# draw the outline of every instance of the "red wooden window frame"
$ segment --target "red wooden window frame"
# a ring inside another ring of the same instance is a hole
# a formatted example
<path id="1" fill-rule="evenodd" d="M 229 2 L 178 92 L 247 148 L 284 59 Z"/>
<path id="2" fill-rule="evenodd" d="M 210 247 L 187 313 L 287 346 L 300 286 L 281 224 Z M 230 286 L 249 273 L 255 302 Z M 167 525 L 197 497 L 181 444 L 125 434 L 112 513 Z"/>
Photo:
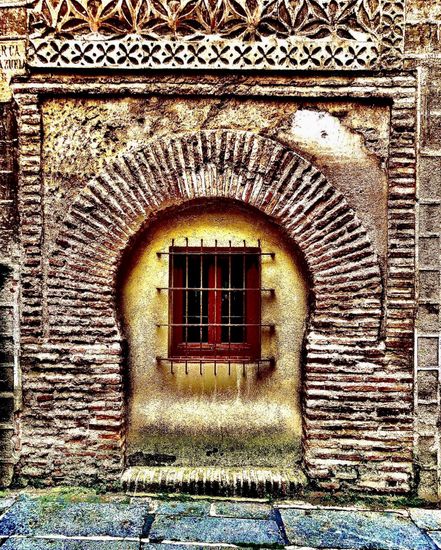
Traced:
<path id="1" fill-rule="evenodd" d="M 170 325 L 169 338 L 170 357 L 176 360 L 193 358 L 202 360 L 255 361 L 260 359 L 261 347 L 261 255 L 260 247 L 202 247 L 170 247 L 169 252 L 170 262 L 169 285 L 169 320 Z M 198 304 L 205 300 L 205 320 L 201 312 L 200 322 L 195 328 L 200 331 L 201 336 L 198 341 L 189 341 L 188 335 L 191 325 L 187 323 L 184 310 L 186 293 L 190 301 L 190 293 L 199 293 L 200 297 Z M 222 323 L 222 300 L 227 291 L 231 297 L 233 292 L 241 292 L 243 296 L 242 301 L 242 322 L 235 326 L 231 320 L 231 310 L 227 323 Z M 188 261 L 189 257 L 198 258 L 201 263 L 200 288 L 189 286 Z M 240 288 L 231 286 L 233 263 L 237 263 L 237 257 L 242 263 L 241 273 L 243 281 Z M 237 341 L 232 341 L 231 332 L 240 324 L 242 337 Z M 225 281 L 225 269 L 220 269 L 219 264 L 228 260 L 228 272 L 229 281 Z"/>

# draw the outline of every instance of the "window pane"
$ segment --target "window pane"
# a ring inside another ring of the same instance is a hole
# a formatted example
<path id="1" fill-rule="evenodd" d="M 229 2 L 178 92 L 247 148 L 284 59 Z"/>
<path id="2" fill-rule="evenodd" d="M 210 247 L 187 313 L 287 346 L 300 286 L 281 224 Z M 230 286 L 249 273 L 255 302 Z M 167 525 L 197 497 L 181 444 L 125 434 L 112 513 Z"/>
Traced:
<path id="1" fill-rule="evenodd" d="M 243 289 L 245 284 L 244 275 L 244 269 L 245 259 L 242 254 L 233 254 L 221 257 L 222 288 L 227 290 L 222 291 L 221 318 L 222 327 L 221 332 L 221 339 L 222 343 L 243 343 L 244 339 L 245 331 L 243 326 L 233 326 L 236 325 L 242 325 L 245 323 L 244 298 L 244 293 Z M 235 292 L 235 288 L 240 289 Z"/>
<path id="2" fill-rule="evenodd" d="M 189 356 L 193 354 L 200 356 L 207 354 L 211 356 L 246 356 L 255 353 L 259 340 L 260 327 L 256 325 L 260 322 L 260 263 L 258 254 L 250 253 L 250 249 L 243 248 L 201 249 L 196 248 L 188 249 L 182 247 L 175 257 L 175 274 L 179 282 L 174 285 L 183 288 L 177 291 L 173 316 L 174 322 L 181 325 L 172 336 L 173 345 L 179 344 L 179 353 Z M 198 351 L 198 344 L 205 345 Z M 185 344 L 189 345 L 187 350 Z"/>
<path id="3" fill-rule="evenodd" d="M 208 341 L 208 297 L 206 288 L 208 284 L 208 264 L 206 256 L 199 254 L 190 254 L 187 256 L 183 255 L 182 260 L 185 264 L 185 288 L 190 290 L 184 290 L 184 308 L 183 321 L 186 326 L 184 328 L 184 341 L 188 343 L 202 343 Z"/>
<path id="4" fill-rule="evenodd" d="M 234 254 L 231 258 L 231 288 L 242 288 L 245 286 L 244 275 L 244 271 L 245 257 L 241 254 Z"/>

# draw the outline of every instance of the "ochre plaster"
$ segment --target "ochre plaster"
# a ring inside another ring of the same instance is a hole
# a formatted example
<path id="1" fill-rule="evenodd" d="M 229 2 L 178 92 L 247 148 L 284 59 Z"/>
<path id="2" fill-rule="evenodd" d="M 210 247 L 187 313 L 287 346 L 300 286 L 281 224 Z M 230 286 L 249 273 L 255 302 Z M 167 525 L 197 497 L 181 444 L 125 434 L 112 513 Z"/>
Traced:
<path id="1" fill-rule="evenodd" d="M 282 236 L 277 228 L 256 212 L 225 203 L 218 206 L 185 208 L 178 213 L 160 218 L 137 243 L 125 264 L 120 296 L 123 327 L 129 347 L 128 457 L 141 452 L 145 461 L 151 464 L 167 460 L 176 465 L 269 466 L 287 466 L 299 459 L 302 424 L 300 399 L 302 342 L 307 318 L 307 284 L 302 263 L 291 244 Z M 191 245 L 199 245 L 202 238 L 206 246 L 213 245 L 216 238 L 219 246 L 242 246 L 244 240 L 251 246 L 256 246 L 258 237 L 262 240 L 262 250 L 276 253 L 274 257 L 262 257 L 262 287 L 275 289 L 275 294 L 263 293 L 262 322 L 276 324 L 274 333 L 265 328 L 262 332 L 262 357 L 275 357 L 275 367 L 247 365 L 244 373 L 242 364 L 231 365 L 231 375 L 227 365 L 218 365 L 214 375 L 214 364 L 204 364 L 202 376 L 199 365 L 188 365 L 188 375 L 183 364 L 175 364 L 172 374 L 170 364 L 157 362 L 157 356 L 167 357 L 168 337 L 167 327 L 155 326 L 167 322 L 168 296 L 166 291 L 158 292 L 157 287 L 167 287 L 169 272 L 168 256 L 158 256 L 157 251 L 167 251 L 174 237 L 176 245 L 184 245 L 187 236 Z"/>

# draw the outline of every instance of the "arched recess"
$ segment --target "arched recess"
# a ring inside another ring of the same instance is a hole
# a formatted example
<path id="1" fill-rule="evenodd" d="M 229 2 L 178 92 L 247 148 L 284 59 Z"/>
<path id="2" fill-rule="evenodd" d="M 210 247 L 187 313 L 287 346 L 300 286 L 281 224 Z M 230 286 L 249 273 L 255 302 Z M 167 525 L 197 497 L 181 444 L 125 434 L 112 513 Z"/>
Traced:
<path id="1" fill-rule="evenodd" d="M 382 365 L 383 355 L 380 339 L 382 286 L 378 261 L 366 231 L 344 198 L 311 163 L 276 141 L 248 132 L 213 130 L 168 137 L 137 145 L 118 158 L 89 183 L 75 201 L 62 227 L 50 257 L 47 305 L 51 343 L 75 342 L 89 358 L 90 385 L 98 384 L 104 400 L 107 392 L 122 401 L 120 336 L 115 311 L 115 283 L 120 259 L 129 242 L 151 216 L 164 209 L 194 199 L 218 197 L 241 201 L 258 209 L 278 223 L 303 254 L 312 278 L 314 305 L 306 338 L 306 356 L 304 388 L 304 460 L 310 475 L 317 478 L 330 478 L 338 471 L 339 463 L 361 463 L 362 459 L 344 457 L 344 440 L 351 441 L 358 427 L 357 414 L 340 410 L 343 400 L 363 400 L 363 392 L 347 385 L 347 372 L 369 373 Z M 114 457 L 122 456 L 124 413 L 121 405 L 120 415 L 114 415 L 114 437 L 107 440 L 107 452 Z M 116 378 L 109 387 L 94 378 L 104 374 Z M 115 458 L 114 467 L 120 467 L 122 462 Z M 98 446 L 94 438 L 88 445 Z M 343 421 L 346 431 L 340 430 Z"/>

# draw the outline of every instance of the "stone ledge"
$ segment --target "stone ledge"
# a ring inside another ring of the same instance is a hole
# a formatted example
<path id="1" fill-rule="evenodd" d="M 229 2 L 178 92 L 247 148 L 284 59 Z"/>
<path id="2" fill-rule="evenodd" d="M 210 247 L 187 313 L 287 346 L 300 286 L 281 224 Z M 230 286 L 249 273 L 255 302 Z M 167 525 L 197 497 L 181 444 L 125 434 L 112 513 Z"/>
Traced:
<path id="1" fill-rule="evenodd" d="M 202 467 L 195 468 L 187 467 L 148 467 L 138 466 L 129 468 L 122 474 L 121 483 L 127 494 L 138 496 L 157 492 L 164 493 L 181 493 L 205 495 L 224 496 L 261 497 L 268 495 L 283 497 L 297 495 L 307 486 L 308 480 L 300 467 L 289 469 L 277 469 Z"/>

